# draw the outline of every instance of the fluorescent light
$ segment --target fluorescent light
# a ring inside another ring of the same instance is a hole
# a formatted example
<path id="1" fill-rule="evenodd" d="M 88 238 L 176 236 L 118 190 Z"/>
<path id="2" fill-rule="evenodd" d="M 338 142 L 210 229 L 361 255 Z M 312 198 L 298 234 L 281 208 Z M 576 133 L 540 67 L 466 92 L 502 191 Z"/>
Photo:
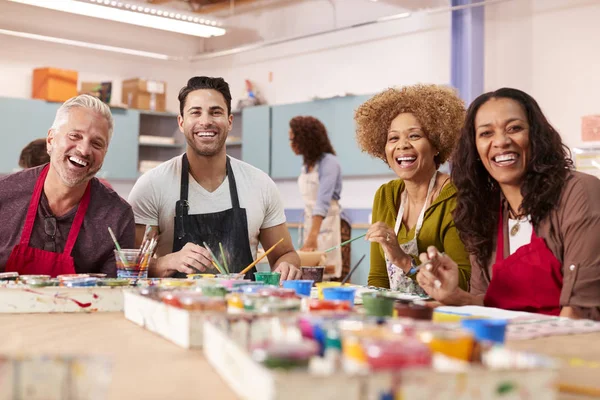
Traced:
<path id="1" fill-rule="evenodd" d="M 179 20 L 173 20 L 152 15 L 138 13 L 116 8 L 112 8 L 85 2 L 73 0 L 62 0 L 58 1 L 42 0 L 8 0 L 13 2 L 36 6 L 59 11 L 120 22 L 183 34 L 201 37 L 222 36 L 226 31 L 222 28 L 197 24 Z M 143 7 L 131 5 L 131 10 L 138 10 L 143 11 Z M 104 3 L 110 4 L 110 1 L 105 0 Z M 171 18 L 175 15 L 171 14 Z"/>
<path id="2" fill-rule="evenodd" d="M 43 41 L 80 47 L 92 49 L 112 52 L 137 56 L 156 59 L 167 60 L 181 60 L 181 57 L 176 57 L 163 54 L 149 52 L 125 48 L 117 47 L 85 42 L 53 37 L 22 32 L 0 29 L 0 34 L 11 36 Z"/>

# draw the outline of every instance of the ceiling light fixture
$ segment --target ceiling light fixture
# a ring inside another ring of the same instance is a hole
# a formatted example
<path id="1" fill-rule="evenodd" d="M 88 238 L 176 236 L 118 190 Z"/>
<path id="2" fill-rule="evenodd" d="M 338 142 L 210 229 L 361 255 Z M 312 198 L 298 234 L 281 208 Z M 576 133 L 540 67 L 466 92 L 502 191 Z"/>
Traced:
<path id="1" fill-rule="evenodd" d="M 48 42 L 68 45 L 92 49 L 137 56 L 162 60 L 182 60 L 182 58 L 163 54 L 143 51 L 125 48 L 104 45 L 92 43 L 59 38 L 22 32 L 0 29 L 0 34 L 10 36 L 31 39 Z"/>
<path id="2" fill-rule="evenodd" d="M 164 12 L 162 17 L 149 14 L 150 9 L 144 13 L 144 7 L 125 3 L 125 9 L 110 7 L 111 1 L 109 0 L 86 1 L 72 0 L 50 1 L 46 0 L 8 0 L 13 2 L 81 15 L 109 20 L 178 33 L 200 37 L 220 36 L 226 33 L 225 29 L 208 25 L 209 21 L 205 24 L 195 23 L 181 20 L 181 14 L 176 14 L 180 19 L 174 19 L 175 13 L 170 13 L 169 18 L 165 18 L 168 12 Z"/>

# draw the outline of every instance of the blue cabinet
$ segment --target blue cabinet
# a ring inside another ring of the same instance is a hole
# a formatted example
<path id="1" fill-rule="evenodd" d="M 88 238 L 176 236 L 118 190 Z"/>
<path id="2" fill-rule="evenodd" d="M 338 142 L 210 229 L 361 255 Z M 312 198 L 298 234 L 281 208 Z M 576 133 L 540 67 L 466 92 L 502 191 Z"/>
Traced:
<path id="1" fill-rule="evenodd" d="M 242 109 L 242 159 L 246 162 L 260 169 L 270 175 L 271 167 L 271 106 L 256 106 Z"/>
<path id="2" fill-rule="evenodd" d="M 18 170 L 18 161 L 21 150 L 31 141 L 40 138 L 45 138 L 53 122 L 60 103 L 52 103 L 39 100 L 8 98 L 0 97 L 0 118 L 2 125 L 3 146 L 0 152 L 0 174 L 8 174 Z M 139 112 L 132 110 L 112 109 L 114 121 L 114 132 L 104 164 L 99 176 L 109 179 L 137 179 L 139 117 Z"/>
<path id="3" fill-rule="evenodd" d="M 333 146 L 338 156 L 344 176 L 361 176 L 391 174 L 390 170 L 386 164 L 381 161 L 361 152 L 355 139 L 355 132 L 354 113 L 357 107 L 367 100 L 370 96 L 347 96 L 343 97 L 294 104 L 273 106 L 271 110 L 271 143 L 272 147 L 271 168 L 271 177 L 276 178 L 296 178 L 300 173 L 302 160 L 292 152 L 289 143 L 289 121 L 296 116 L 312 116 L 318 118 L 326 127 Z"/>

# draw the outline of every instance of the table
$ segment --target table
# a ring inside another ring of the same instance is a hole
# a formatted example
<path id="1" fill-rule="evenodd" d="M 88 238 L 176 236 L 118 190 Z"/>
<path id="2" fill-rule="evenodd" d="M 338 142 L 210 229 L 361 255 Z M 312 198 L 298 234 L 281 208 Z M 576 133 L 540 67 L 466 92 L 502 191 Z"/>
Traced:
<path id="1" fill-rule="evenodd" d="M 0 314 L 0 353 L 47 354 L 84 354 L 109 356 L 113 359 L 112 381 L 109 392 L 109 399 L 119 400 L 126 399 L 199 399 L 206 398 L 228 400 L 236 399 L 235 395 L 221 379 L 204 358 L 202 351 L 183 349 L 125 319 L 123 313 L 68 314 Z"/>
<path id="2" fill-rule="evenodd" d="M 49 354 L 84 354 L 109 356 L 114 360 L 113 379 L 109 393 L 109 399 L 163 399 L 167 398 L 188 399 L 204 398 L 210 394 L 210 398 L 227 400 L 236 398 L 234 394 L 206 361 L 201 351 L 183 349 L 125 319 L 122 313 L 98 313 L 94 314 L 0 314 L 0 353 Z M 535 352 L 565 359 L 578 358 L 591 361 L 600 362 L 600 333 L 572 336 L 558 336 L 508 343 L 509 347 L 516 350 Z M 560 373 L 561 381 L 577 385 L 592 387 L 600 390 L 600 368 L 591 368 L 566 365 Z M 558 398 L 564 400 L 586 399 L 590 397 L 562 394 Z"/>

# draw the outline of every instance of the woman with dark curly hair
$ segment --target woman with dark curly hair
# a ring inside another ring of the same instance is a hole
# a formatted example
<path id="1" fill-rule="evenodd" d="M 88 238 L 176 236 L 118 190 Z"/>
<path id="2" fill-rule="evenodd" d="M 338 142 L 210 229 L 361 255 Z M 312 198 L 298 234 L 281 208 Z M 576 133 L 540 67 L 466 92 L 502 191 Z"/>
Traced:
<path id="1" fill-rule="evenodd" d="M 289 135 L 291 147 L 294 153 L 303 157 L 303 166 L 298 182 L 300 191 L 305 204 L 304 217 L 304 239 L 302 251 L 324 250 L 340 244 L 343 236 L 350 236 L 350 227 L 347 221 L 343 220 L 339 203 L 342 187 L 342 175 L 341 168 L 329 139 L 326 129 L 322 122 L 312 116 L 297 116 L 290 120 L 290 128 Z M 325 276 L 329 278 L 338 278 L 348 272 L 350 259 L 349 249 L 343 258 L 341 248 L 327 253 Z"/>
<path id="2" fill-rule="evenodd" d="M 359 107 L 355 115 L 358 142 L 363 151 L 386 162 L 399 178 L 382 185 L 375 194 L 372 213 L 373 224 L 367 232 L 366 239 L 371 241 L 371 267 L 368 280 L 369 285 L 410 292 L 421 291 L 413 282 L 417 269 L 418 254 L 430 246 L 436 246 L 451 255 L 459 264 L 459 286 L 465 289 L 469 286 L 470 268 L 468 253 L 460 239 L 451 214 L 456 204 L 456 190 L 448 175 L 438 171 L 440 165 L 446 161 L 454 147 L 464 119 L 464 104 L 452 89 L 443 86 L 418 84 L 397 89 L 389 89 L 375 96 Z"/>
<path id="3" fill-rule="evenodd" d="M 458 199 L 454 218 L 462 239 L 471 255 L 473 269 L 470 293 L 457 286 L 457 267 L 451 256 L 440 253 L 433 246 L 420 259 L 431 264 L 417 274 L 419 283 L 434 298 L 446 304 L 461 305 L 471 304 L 570 317 L 600 319 L 600 183 L 596 177 L 573 171 L 568 149 L 563 143 L 558 132 L 552 127 L 533 98 L 518 89 L 503 88 L 480 96 L 469 107 L 465 125 L 453 158 L 452 178 L 458 190 Z"/>

